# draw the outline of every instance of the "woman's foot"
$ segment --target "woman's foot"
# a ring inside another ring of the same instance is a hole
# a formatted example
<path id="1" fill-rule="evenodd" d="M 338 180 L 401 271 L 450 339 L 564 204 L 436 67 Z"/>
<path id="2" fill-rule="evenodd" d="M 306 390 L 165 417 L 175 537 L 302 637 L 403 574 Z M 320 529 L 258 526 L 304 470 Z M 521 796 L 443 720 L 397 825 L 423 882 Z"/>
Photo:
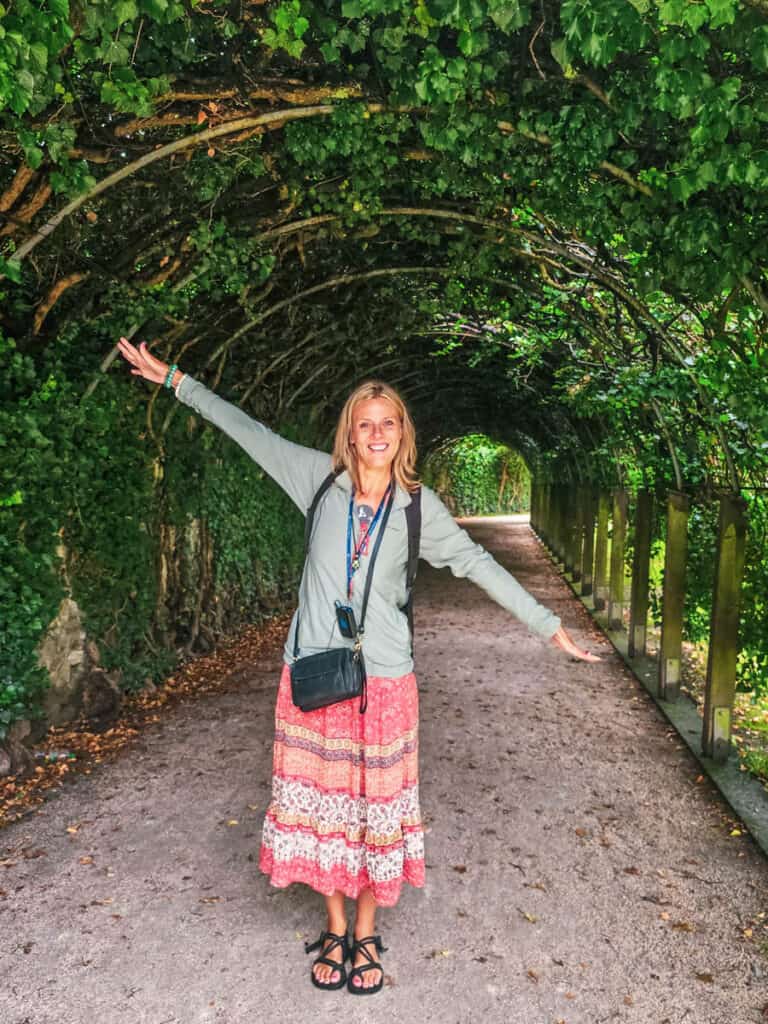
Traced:
<path id="1" fill-rule="evenodd" d="M 324 988 L 341 988 L 347 979 L 344 963 L 350 953 L 346 931 L 346 923 L 335 929 L 328 928 L 315 943 L 305 945 L 305 951 L 309 953 L 316 949 L 320 949 L 320 955 L 315 961 L 312 968 L 312 980 L 316 986 Z"/>
<path id="2" fill-rule="evenodd" d="M 349 972 L 348 989 L 356 994 L 372 994 L 381 989 L 383 982 L 383 970 L 376 954 L 386 951 L 379 935 L 364 935 L 359 938 L 355 937 L 352 947 L 352 967 Z"/>

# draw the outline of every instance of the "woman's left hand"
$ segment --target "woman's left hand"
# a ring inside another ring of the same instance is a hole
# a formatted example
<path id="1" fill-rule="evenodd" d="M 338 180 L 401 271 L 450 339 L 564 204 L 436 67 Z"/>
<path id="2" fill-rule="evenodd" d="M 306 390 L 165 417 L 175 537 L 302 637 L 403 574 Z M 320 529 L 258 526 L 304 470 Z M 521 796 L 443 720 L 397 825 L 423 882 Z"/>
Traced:
<path id="1" fill-rule="evenodd" d="M 561 625 L 551 639 L 553 643 L 561 648 L 568 654 L 575 658 L 589 662 L 601 662 L 602 658 L 579 647 L 573 640 L 567 632 Z"/>

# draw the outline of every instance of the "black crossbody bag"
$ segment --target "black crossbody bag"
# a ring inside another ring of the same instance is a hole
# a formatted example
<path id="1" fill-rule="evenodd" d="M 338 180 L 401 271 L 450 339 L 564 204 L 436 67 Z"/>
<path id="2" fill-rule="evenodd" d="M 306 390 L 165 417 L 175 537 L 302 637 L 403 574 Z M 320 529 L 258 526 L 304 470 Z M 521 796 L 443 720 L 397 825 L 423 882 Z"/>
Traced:
<path id="1" fill-rule="evenodd" d="M 335 648 L 299 658 L 299 620 L 297 616 L 293 655 L 294 659 L 290 667 L 291 686 L 293 703 L 303 711 L 311 711 L 345 700 L 360 696 L 360 713 L 364 713 L 367 707 L 367 678 L 362 646 L 365 618 L 376 559 L 392 506 L 395 492 L 393 487 L 383 514 L 381 525 L 370 557 L 359 623 L 353 646 Z M 332 473 L 318 492 L 308 512 L 305 536 L 305 558 L 309 550 L 314 515 L 319 499 L 336 476 Z"/>

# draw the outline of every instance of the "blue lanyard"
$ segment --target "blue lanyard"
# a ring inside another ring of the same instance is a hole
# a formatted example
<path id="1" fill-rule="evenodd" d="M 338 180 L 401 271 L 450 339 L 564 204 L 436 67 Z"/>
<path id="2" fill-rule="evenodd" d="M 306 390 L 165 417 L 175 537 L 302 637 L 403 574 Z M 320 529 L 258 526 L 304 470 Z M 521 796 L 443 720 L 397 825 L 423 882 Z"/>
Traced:
<path id="1" fill-rule="evenodd" d="M 391 489 L 391 482 L 381 500 L 374 517 L 364 537 L 362 537 L 358 545 L 353 544 L 354 493 L 353 489 L 350 498 L 347 529 L 347 557 L 346 561 L 347 575 L 347 597 L 350 598 L 352 593 L 352 581 L 355 573 L 360 566 L 360 554 L 365 541 L 371 538 L 380 519 Z"/>

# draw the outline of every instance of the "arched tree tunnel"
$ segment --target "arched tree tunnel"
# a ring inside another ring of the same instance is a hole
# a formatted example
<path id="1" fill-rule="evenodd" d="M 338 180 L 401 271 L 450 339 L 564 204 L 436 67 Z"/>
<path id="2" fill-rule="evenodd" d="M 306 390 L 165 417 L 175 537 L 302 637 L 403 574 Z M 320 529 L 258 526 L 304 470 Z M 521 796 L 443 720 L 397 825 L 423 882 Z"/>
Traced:
<path id="1" fill-rule="evenodd" d="M 289 511 L 250 466 L 222 458 L 223 444 L 163 392 L 138 386 L 115 357 L 118 336 L 151 339 L 153 350 L 264 421 L 306 442 L 326 447 L 343 397 L 362 377 L 379 376 L 399 387 L 413 408 L 424 453 L 446 438 L 480 430 L 522 451 L 534 475 L 533 525 L 577 579 L 611 521 L 620 570 L 639 546 L 635 511 L 654 496 L 656 537 L 674 528 L 662 513 L 670 491 L 679 509 L 698 508 L 700 571 L 688 580 L 711 603 L 714 503 L 722 501 L 737 533 L 731 605 L 739 590 L 746 520 L 750 519 L 749 617 L 742 615 L 741 675 L 754 687 L 768 659 L 764 628 L 768 573 L 761 549 L 768 450 L 766 354 L 768 12 L 762 0 L 709 4 L 430 2 L 413 5 L 366 0 L 239 5 L 125 0 L 117 5 L 41 0 L 11 5 L 2 18 L 2 266 L 3 463 L 0 508 L 4 600 L 15 608 L 2 625 L 5 727 L 33 710 L 46 683 L 35 654 L 64 597 L 73 600 L 105 668 L 130 688 L 170 667 L 179 649 L 203 649 L 256 613 L 277 608 L 298 563 L 298 543 L 284 535 Z M 736 671 L 735 620 L 721 623 L 714 608 L 712 624 L 727 633 L 721 706 L 729 708 Z M 624 551 L 622 509 L 630 501 L 633 549 Z M 685 589 L 680 580 L 674 612 L 668 624 L 682 618 Z M 717 739 L 727 746 L 730 724 L 719 719 Z"/>

